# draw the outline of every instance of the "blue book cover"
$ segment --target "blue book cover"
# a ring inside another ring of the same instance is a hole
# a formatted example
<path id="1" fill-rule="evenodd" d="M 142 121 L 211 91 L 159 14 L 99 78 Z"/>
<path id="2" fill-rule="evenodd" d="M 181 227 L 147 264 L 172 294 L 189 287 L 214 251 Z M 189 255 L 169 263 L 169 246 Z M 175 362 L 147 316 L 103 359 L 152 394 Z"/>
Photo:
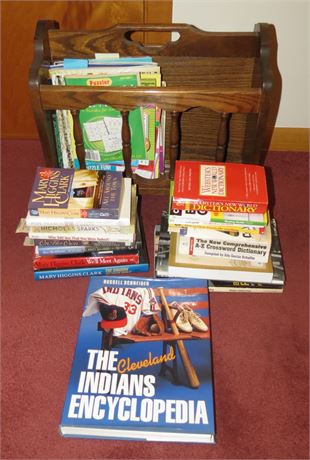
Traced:
<path id="1" fill-rule="evenodd" d="M 60 424 L 60 432 L 63 436 L 111 439 L 215 443 L 215 427 L 208 284 L 206 280 L 177 278 L 167 279 L 116 276 L 106 277 L 91 277 L 84 305 L 69 382 Z"/>

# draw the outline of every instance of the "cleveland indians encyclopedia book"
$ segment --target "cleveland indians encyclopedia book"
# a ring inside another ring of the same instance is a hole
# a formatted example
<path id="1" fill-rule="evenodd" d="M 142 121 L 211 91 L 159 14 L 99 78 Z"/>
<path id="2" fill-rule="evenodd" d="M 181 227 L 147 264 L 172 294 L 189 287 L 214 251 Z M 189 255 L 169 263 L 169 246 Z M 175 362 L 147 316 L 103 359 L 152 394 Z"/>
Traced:
<path id="1" fill-rule="evenodd" d="M 133 440 L 215 443 L 215 427 L 208 288 L 207 281 L 197 279 L 161 279 L 130 277 L 91 277 L 83 310 L 73 363 L 60 424 L 60 433 L 64 436 Z"/>

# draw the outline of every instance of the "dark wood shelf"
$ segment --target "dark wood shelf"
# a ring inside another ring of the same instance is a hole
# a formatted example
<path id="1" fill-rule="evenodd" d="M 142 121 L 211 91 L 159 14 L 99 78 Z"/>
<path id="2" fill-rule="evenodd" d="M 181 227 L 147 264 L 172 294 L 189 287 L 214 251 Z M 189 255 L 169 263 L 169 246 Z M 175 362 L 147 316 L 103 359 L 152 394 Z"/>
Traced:
<path id="1" fill-rule="evenodd" d="M 29 75 L 29 87 L 34 114 L 47 166 L 57 166 L 57 157 L 51 115 L 57 109 L 69 109 L 73 116 L 77 154 L 81 165 L 85 165 L 85 157 L 78 111 L 92 104 L 107 104 L 121 111 L 123 119 L 123 156 L 125 163 L 125 176 L 132 176 L 141 194 L 166 194 L 169 190 L 169 180 L 173 178 L 175 161 L 180 158 L 196 160 L 227 161 L 263 164 L 269 147 L 281 97 L 281 78 L 277 65 L 277 44 L 275 28 L 270 24 L 257 24 L 252 32 L 207 32 L 187 24 L 119 24 L 103 31 L 61 31 L 56 20 L 38 21 L 35 35 L 34 58 Z M 151 55 L 161 67 L 162 79 L 167 83 L 165 88 L 114 88 L 70 86 L 54 86 L 47 84 L 44 64 L 67 57 L 74 58 L 93 58 L 96 52 L 119 52 L 121 56 L 138 56 Z M 166 172 L 157 180 L 144 179 L 131 173 L 130 130 L 128 124 L 128 114 L 131 109 L 152 103 L 167 111 L 166 145 Z M 145 46 L 131 38 L 134 31 L 157 32 L 179 32 L 179 39 L 162 45 Z"/>

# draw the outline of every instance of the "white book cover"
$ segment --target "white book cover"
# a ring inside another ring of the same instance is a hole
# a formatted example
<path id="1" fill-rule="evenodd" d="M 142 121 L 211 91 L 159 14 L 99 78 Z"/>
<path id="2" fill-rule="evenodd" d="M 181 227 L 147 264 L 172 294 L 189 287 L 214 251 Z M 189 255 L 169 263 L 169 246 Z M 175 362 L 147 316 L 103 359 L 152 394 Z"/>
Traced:
<path id="1" fill-rule="evenodd" d="M 242 232 L 227 232 L 208 229 L 204 229 L 186 228 L 178 234 L 178 254 L 202 257 L 212 256 L 210 257 L 228 258 L 234 260 L 268 263 L 271 247 L 271 229 L 269 223 L 264 234 L 252 234 L 246 231 Z"/>
<path id="2" fill-rule="evenodd" d="M 254 263 L 214 257 L 204 257 L 180 255 L 177 252 L 177 234 L 171 234 L 171 241 L 168 267 L 168 276 L 173 277 L 206 278 L 216 280 L 260 282 L 271 282 L 273 277 L 273 271 L 271 259 L 270 257 L 267 263 Z"/>

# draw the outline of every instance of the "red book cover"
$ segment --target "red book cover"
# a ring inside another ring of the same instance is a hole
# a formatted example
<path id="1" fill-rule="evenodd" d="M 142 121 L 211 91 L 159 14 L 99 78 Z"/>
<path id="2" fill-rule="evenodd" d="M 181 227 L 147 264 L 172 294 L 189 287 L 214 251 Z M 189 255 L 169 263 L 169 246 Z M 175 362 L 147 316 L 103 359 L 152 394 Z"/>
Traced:
<path id="1" fill-rule="evenodd" d="M 84 267 L 88 267 L 109 266 L 118 265 L 135 264 L 139 263 L 139 256 L 138 252 L 133 254 L 96 256 L 65 257 L 51 256 L 35 256 L 33 262 L 33 266 L 34 270 L 38 270 L 60 268 L 65 268 L 74 267 L 79 268 Z"/>
<path id="2" fill-rule="evenodd" d="M 174 190 L 172 202 L 172 208 L 177 209 L 188 210 L 222 212 L 263 213 L 267 211 L 268 207 L 268 194 L 266 180 L 265 170 L 263 166 L 249 164 L 231 163 L 188 161 L 180 160 L 176 162 L 174 182 Z"/>

